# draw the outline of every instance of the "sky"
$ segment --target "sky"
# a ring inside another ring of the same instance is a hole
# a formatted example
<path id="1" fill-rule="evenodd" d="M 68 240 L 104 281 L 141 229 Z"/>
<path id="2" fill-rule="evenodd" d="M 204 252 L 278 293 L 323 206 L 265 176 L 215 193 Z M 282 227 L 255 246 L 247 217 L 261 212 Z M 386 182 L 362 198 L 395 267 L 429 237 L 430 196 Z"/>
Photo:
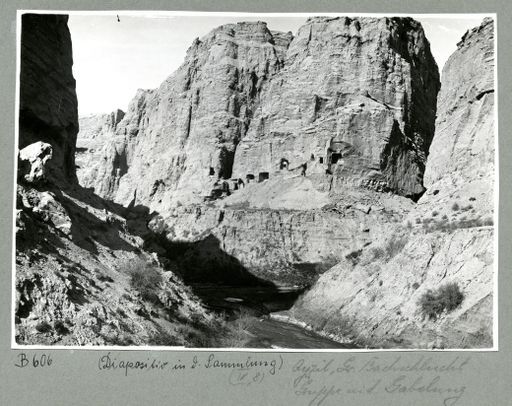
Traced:
<path id="1" fill-rule="evenodd" d="M 297 32 L 298 28 L 305 23 L 307 16 L 237 15 L 184 15 L 174 16 L 157 14 L 119 15 L 120 23 L 115 15 L 83 15 L 71 14 L 68 22 L 73 44 L 73 71 L 76 82 L 79 116 L 101 113 L 108 113 L 118 108 L 126 111 L 129 102 L 139 88 L 148 89 L 157 87 L 183 63 L 187 49 L 195 38 L 204 36 L 213 29 L 223 24 L 245 21 L 266 21 L 270 30 Z M 431 46 L 431 51 L 441 71 L 444 64 L 466 31 L 480 24 L 484 16 L 472 14 L 438 16 L 412 16 L 421 22 Z"/>

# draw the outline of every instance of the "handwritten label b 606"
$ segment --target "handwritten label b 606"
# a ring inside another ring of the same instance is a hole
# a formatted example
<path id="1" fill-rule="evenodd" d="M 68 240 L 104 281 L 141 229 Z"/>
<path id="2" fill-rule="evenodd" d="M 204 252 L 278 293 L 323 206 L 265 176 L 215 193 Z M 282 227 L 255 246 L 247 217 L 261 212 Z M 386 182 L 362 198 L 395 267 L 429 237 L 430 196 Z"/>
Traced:
<path id="1" fill-rule="evenodd" d="M 49 354 L 44 354 L 36 353 L 31 356 L 23 352 L 18 354 L 17 358 L 17 362 L 15 364 L 16 367 L 21 368 L 29 367 L 36 368 L 46 368 L 52 365 L 53 361 Z"/>

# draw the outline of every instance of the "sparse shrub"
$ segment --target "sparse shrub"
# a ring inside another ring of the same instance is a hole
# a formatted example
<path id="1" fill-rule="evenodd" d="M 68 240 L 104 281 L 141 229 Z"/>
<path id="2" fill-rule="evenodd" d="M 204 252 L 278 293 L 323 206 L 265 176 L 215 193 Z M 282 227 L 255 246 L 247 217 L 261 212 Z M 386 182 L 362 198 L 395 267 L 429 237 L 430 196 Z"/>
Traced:
<path id="1" fill-rule="evenodd" d="M 457 202 L 455 202 L 452 206 L 452 210 L 454 211 L 458 211 L 460 208 Z"/>
<path id="2" fill-rule="evenodd" d="M 373 247 L 371 250 L 371 257 L 374 259 L 380 259 L 384 257 L 385 256 L 385 252 L 383 248 L 381 247 Z"/>
<path id="3" fill-rule="evenodd" d="M 41 333 L 46 333 L 51 331 L 52 330 L 52 326 L 47 321 L 43 321 L 39 323 L 35 326 L 35 328 L 36 330 Z"/>
<path id="4" fill-rule="evenodd" d="M 436 217 L 439 213 L 440 212 L 434 211 L 432 213 L 433 218 L 434 217 Z"/>
<path id="5" fill-rule="evenodd" d="M 412 224 L 410 220 L 408 220 L 406 224 L 407 229 L 411 230 L 412 228 Z"/>
<path id="6" fill-rule="evenodd" d="M 389 240 L 387 242 L 384 248 L 385 248 L 386 256 L 390 259 L 392 258 L 401 251 L 406 244 L 407 242 L 407 237 L 403 236 L 398 236 L 394 233 Z"/>
<path id="7" fill-rule="evenodd" d="M 345 256 L 346 259 L 351 261 L 353 265 L 356 265 L 359 261 L 359 257 L 360 257 L 362 253 L 362 249 L 357 250 L 353 251 Z"/>
<path id="8" fill-rule="evenodd" d="M 483 225 L 488 226 L 492 226 L 494 224 L 493 219 L 492 217 L 490 217 L 486 218 L 483 222 Z"/>
<path id="9" fill-rule="evenodd" d="M 472 205 L 468 205 L 461 208 L 462 211 L 468 211 L 474 208 L 473 207 Z"/>
<path id="10" fill-rule="evenodd" d="M 140 293 L 142 298 L 145 300 L 153 302 L 158 302 L 158 298 L 157 293 L 160 288 L 159 286 L 162 282 L 162 276 L 157 267 L 143 260 L 139 259 L 125 262 L 122 270 L 130 276 L 130 283 L 131 287 Z"/>
<path id="11" fill-rule="evenodd" d="M 370 252 L 370 260 L 379 260 L 377 259 L 389 260 L 399 253 L 407 243 L 407 236 L 400 236 L 394 233 L 386 243 L 381 247 L 373 247 Z"/>
<path id="12" fill-rule="evenodd" d="M 421 223 L 421 219 L 420 218 L 416 218 L 415 221 L 416 224 L 420 224 Z"/>
<path id="13" fill-rule="evenodd" d="M 442 217 L 443 220 L 448 220 L 448 217 L 445 213 Z"/>
<path id="14" fill-rule="evenodd" d="M 474 201 L 477 199 L 475 197 L 471 197 L 470 196 L 469 201 Z"/>
<path id="15" fill-rule="evenodd" d="M 434 320 L 445 311 L 450 313 L 462 303 L 464 296 L 460 289 L 456 283 L 447 283 L 435 291 L 429 290 L 422 295 L 419 301 L 419 304 L 421 308 L 421 312 L 430 319 Z"/>
<path id="16" fill-rule="evenodd" d="M 62 320 L 58 320 L 54 322 L 54 328 L 57 333 L 61 335 L 64 335 L 69 333 L 69 331 Z"/>
<path id="17" fill-rule="evenodd" d="M 419 284 L 418 282 L 414 282 L 412 286 L 413 289 L 416 290 L 418 289 L 420 285 Z"/>

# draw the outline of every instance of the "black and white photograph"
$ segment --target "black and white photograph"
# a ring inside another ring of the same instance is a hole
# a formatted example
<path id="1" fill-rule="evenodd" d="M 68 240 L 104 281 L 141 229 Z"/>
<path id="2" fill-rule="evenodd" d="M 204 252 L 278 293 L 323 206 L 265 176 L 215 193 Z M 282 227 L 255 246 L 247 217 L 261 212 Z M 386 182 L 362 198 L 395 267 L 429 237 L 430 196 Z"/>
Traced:
<path id="1" fill-rule="evenodd" d="M 15 192 L 12 315 L 12 348 L 211 349 L 273 351 L 497 350 L 497 228 L 498 224 L 496 18 L 495 14 L 372 14 L 236 13 L 149 11 L 18 11 Z"/>

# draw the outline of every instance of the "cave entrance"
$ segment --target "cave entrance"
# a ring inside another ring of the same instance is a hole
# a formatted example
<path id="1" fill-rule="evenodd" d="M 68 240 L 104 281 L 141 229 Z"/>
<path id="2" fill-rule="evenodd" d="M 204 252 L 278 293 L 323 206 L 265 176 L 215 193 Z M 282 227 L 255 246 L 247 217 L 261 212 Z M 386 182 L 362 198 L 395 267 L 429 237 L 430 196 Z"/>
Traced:
<path id="1" fill-rule="evenodd" d="M 269 173 L 267 172 L 261 172 L 259 173 L 258 182 L 262 182 L 268 179 L 269 179 Z"/>
<path id="2" fill-rule="evenodd" d="M 335 164 L 342 158 L 342 154 L 340 153 L 332 153 L 331 158 L 331 164 Z"/>
<path id="3" fill-rule="evenodd" d="M 280 163 L 279 169 L 281 170 L 288 169 L 289 167 L 289 161 L 285 158 L 281 158 Z"/>
<path id="4" fill-rule="evenodd" d="M 215 171 L 213 167 L 210 167 L 209 170 L 209 176 L 211 176 L 215 175 Z"/>
<path id="5" fill-rule="evenodd" d="M 254 181 L 255 177 L 253 174 L 247 174 L 246 177 L 247 183 L 251 183 L 251 181 Z"/>

